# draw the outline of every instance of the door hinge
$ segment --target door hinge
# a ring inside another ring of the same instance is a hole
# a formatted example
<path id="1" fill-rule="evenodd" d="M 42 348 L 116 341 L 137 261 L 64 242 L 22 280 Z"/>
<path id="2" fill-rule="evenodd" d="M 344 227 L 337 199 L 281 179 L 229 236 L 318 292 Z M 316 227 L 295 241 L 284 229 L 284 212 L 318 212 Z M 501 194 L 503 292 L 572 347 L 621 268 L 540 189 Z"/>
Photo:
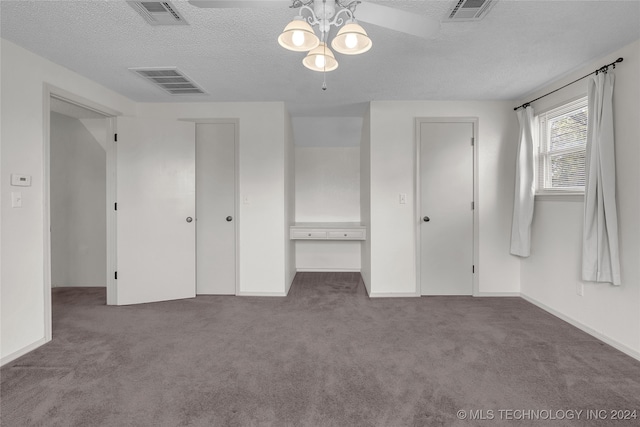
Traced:
<path id="1" fill-rule="evenodd" d="M 115 280 L 119 279 L 118 278 L 118 275 L 117 270 L 114 275 Z"/>
<path id="2" fill-rule="evenodd" d="M 471 137 L 471 145 L 474 146 L 475 138 L 473 137 Z"/>
<path id="3" fill-rule="evenodd" d="M 475 208 L 475 203 L 473 200 L 471 203 L 471 210 L 474 210 Z"/>
<path id="4" fill-rule="evenodd" d="M 118 202 L 114 203 L 114 210 L 118 211 L 117 210 L 117 203 Z"/>
<path id="5" fill-rule="evenodd" d="M 118 140 L 118 135 L 116 132 L 114 135 L 114 141 L 117 142 Z"/>

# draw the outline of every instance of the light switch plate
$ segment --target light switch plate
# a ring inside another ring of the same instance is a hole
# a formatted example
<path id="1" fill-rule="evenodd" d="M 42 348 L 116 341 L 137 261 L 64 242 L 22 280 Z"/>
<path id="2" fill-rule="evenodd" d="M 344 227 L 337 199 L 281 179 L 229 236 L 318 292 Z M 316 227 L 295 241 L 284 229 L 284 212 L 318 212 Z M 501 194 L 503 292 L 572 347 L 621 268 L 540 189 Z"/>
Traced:
<path id="1" fill-rule="evenodd" d="M 12 208 L 18 208 L 22 207 L 22 197 L 21 192 L 11 192 L 11 204 Z"/>
<path id="2" fill-rule="evenodd" d="M 407 202 L 407 194 L 405 193 L 400 193 L 399 196 L 399 203 L 402 204 L 406 204 Z"/>
<path id="3" fill-rule="evenodd" d="M 31 186 L 31 176 L 29 175 L 11 174 L 11 185 L 14 186 Z"/>

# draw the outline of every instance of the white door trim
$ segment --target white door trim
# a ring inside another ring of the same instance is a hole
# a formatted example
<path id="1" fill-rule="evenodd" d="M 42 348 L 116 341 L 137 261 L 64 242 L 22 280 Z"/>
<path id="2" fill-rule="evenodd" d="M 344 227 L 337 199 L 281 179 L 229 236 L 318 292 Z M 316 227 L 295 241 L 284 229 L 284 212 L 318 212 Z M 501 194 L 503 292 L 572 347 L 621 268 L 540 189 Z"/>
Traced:
<path id="1" fill-rule="evenodd" d="M 43 83 L 43 90 L 43 195 L 43 264 L 44 322 L 45 342 L 51 341 L 52 337 L 51 265 L 51 245 L 50 174 L 50 139 L 51 125 L 50 121 L 51 107 L 50 101 L 52 97 L 68 102 L 104 115 L 107 122 L 107 134 L 113 134 L 113 117 L 123 114 L 122 113 L 47 83 Z M 115 200 L 115 145 L 112 140 L 107 146 L 107 275 L 107 295 L 115 297 L 115 282 L 112 275 L 115 270 L 115 235 L 116 231 L 115 224 L 115 213 L 113 209 L 113 204 Z"/>
<path id="2" fill-rule="evenodd" d="M 234 134 L 234 156 L 235 160 L 234 194 L 234 227 L 235 249 L 235 296 L 240 295 L 240 223 L 241 219 L 240 208 L 240 178 L 240 158 L 239 135 L 240 127 L 238 118 L 183 118 L 178 121 L 186 121 L 198 124 L 233 124 L 235 129 Z"/>
<path id="3" fill-rule="evenodd" d="M 471 123 L 473 127 L 473 135 L 474 141 L 472 149 L 473 155 L 473 200 L 474 204 L 473 217 L 473 260 L 475 271 L 473 275 L 473 283 L 472 296 L 478 296 L 479 292 L 479 278 L 480 274 L 479 261 L 479 199 L 478 148 L 479 140 L 478 135 L 479 119 L 476 117 L 419 117 L 415 119 L 415 162 L 414 166 L 415 190 L 414 198 L 415 202 L 415 215 L 414 228 L 416 255 L 416 294 L 421 296 L 421 236 L 420 232 L 421 220 L 421 196 L 420 173 L 420 157 L 421 123 Z"/>
<path id="4" fill-rule="evenodd" d="M 117 144 L 115 140 L 116 128 L 116 119 L 114 115 L 108 120 L 107 139 L 106 181 L 107 235 L 107 305 L 117 305 L 117 284 L 115 278 L 115 273 L 117 270 L 117 213 L 115 209 L 115 205 L 117 201 Z"/>

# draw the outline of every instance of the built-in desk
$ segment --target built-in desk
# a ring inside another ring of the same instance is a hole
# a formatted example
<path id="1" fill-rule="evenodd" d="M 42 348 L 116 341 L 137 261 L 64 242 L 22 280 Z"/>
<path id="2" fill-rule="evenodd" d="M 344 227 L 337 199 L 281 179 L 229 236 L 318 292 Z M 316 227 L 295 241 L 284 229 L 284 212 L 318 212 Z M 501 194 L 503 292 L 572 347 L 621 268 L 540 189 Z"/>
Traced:
<path id="1" fill-rule="evenodd" d="M 297 223 L 290 227 L 290 240 L 366 240 L 366 227 L 360 223 L 351 222 L 347 223 L 335 223 L 331 222 L 327 223 Z"/>

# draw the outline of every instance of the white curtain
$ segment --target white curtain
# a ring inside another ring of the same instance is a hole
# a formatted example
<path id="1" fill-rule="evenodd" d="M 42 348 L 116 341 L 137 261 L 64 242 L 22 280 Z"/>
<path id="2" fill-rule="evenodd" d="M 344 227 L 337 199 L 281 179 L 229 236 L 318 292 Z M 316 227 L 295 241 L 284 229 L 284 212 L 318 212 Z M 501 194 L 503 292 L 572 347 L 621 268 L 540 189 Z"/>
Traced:
<path id="1" fill-rule="evenodd" d="M 582 279 L 586 281 L 605 282 L 620 286 L 620 266 L 619 259 L 617 213 L 615 194 L 615 159 L 612 96 L 613 98 L 614 76 L 612 72 L 601 72 L 590 78 L 588 84 L 588 122 L 586 156 L 586 177 L 584 210 Z"/>
<path id="2" fill-rule="evenodd" d="M 528 257 L 530 253 L 531 225 L 533 216 L 535 188 L 534 177 L 534 150 L 533 145 L 534 123 L 534 113 L 532 107 L 528 106 L 516 111 L 520 127 L 516 164 L 516 177 L 511 239 L 510 253 L 522 257 Z"/>

